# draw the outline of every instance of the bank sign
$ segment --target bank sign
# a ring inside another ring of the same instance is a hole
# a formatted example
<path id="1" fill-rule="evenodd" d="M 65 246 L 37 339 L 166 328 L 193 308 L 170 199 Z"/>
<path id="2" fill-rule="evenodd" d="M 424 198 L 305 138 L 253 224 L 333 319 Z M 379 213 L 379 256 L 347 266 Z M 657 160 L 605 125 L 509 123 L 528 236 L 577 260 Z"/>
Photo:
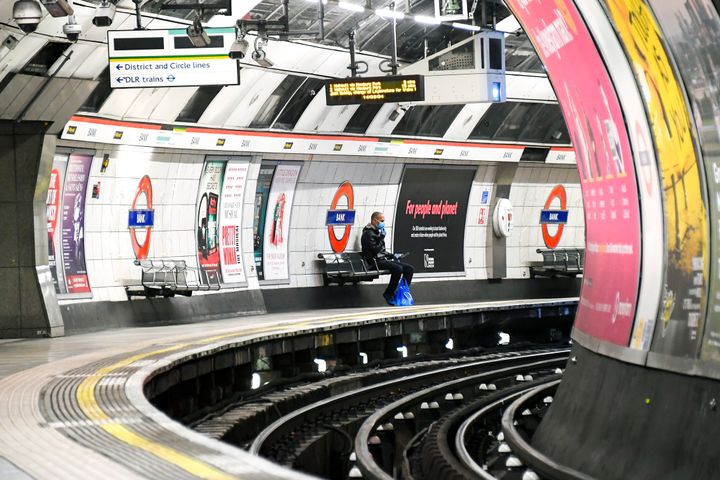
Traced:
<path id="1" fill-rule="evenodd" d="M 235 28 L 206 28 L 211 41 L 209 47 L 194 47 L 187 35 L 185 29 L 126 31 L 108 31 L 108 53 L 111 88 L 142 88 L 217 85 L 235 85 L 239 83 L 239 73 L 237 61 L 228 57 L 229 49 L 235 39 Z"/>

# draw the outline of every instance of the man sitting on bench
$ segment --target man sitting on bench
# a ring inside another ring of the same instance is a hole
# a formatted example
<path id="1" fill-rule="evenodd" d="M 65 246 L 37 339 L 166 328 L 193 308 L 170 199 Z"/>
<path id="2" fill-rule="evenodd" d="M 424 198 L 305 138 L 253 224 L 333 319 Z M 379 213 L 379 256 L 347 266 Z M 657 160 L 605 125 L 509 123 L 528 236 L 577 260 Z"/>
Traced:
<path id="1" fill-rule="evenodd" d="M 391 273 L 391 278 L 388 286 L 383 295 L 388 304 L 394 305 L 394 297 L 402 274 L 409 286 L 411 283 L 414 270 L 411 265 L 399 261 L 399 256 L 386 251 L 384 239 L 385 238 L 384 215 L 382 212 L 374 212 L 371 217 L 371 222 L 363 228 L 361 240 L 362 250 L 363 255 L 367 263 L 372 266 L 377 262 L 377 265 L 380 270 L 388 269 Z"/>

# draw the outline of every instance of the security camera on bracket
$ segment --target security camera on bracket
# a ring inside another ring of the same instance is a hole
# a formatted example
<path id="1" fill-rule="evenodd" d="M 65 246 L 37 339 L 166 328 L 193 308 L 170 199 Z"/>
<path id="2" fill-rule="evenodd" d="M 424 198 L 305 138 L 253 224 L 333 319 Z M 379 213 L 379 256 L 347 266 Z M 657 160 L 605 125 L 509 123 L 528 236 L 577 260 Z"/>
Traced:
<path id="1" fill-rule="evenodd" d="M 71 42 L 76 42 L 82 32 L 82 26 L 75 22 L 75 17 L 72 15 L 68 17 L 68 22 L 63 27 L 63 32 L 66 36 Z"/>
<path id="2" fill-rule="evenodd" d="M 34 32 L 37 28 L 43 16 L 43 13 L 39 3 L 34 0 L 17 0 L 13 6 L 13 18 L 20 29 L 26 34 Z"/>
<path id="3" fill-rule="evenodd" d="M 111 25 L 115 16 L 116 8 L 115 4 L 109 0 L 103 0 L 99 6 L 96 9 L 92 22 L 95 26 L 102 27 L 107 27 Z"/>

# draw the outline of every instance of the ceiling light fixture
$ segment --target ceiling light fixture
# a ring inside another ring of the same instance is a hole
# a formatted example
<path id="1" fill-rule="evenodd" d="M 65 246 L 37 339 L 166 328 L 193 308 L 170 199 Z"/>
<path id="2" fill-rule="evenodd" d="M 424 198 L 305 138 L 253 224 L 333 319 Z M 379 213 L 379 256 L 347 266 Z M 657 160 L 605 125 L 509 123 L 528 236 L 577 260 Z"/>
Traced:
<path id="1" fill-rule="evenodd" d="M 404 13 L 392 10 L 386 8 L 378 9 L 374 12 L 379 16 L 384 18 L 391 19 L 401 20 L 405 17 Z"/>
<path id="2" fill-rule="evenodd" d="M 455 22 L 454 21 L 451 25 L 455 28 L 470 31 L 478 32 L 482 30 L 482 28 L 478 26 L 474 25 L 467 24 Z"/>
<path id="3" fill-rule="evenodd" d="M 349 2 L 341 1 L 337 3 L 337 6 L 342 9 L 355 12 L 363 12 L 366 10 L 363 6 L 351 3 Z"/>
<path id="4" fill-rule="evenodd" d="M 413 18 L 415 22 L 422 24 L 434 25 L 438 25 L 442 22 L 440 20 L 434 17 L 421 15 L 417 15 L 413 17 Z"/>

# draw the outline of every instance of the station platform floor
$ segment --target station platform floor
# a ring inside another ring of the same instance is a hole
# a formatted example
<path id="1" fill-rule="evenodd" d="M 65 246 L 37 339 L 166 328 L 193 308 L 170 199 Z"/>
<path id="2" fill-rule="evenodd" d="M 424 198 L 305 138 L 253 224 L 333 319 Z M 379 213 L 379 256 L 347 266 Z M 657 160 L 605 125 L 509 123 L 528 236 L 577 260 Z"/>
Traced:
<path id="1" fill-rule="evenodd" d="M 0 479 L 121 478 L 304 478 L 233 447 L 205 437 L 182 426 L 154 408 L 143 395 L 143 380 L 154 370 L 177 360 L 212 348 L 262 337 L 284 336 L 288 334 L 390 319 L 418 318 L 521 306 L 573 302 L 578 298 L 555 298 L 473 303 L 297 312 L 240 317 L 201 323 L 119 329 L 57 338 L 0 340 Z"/>

